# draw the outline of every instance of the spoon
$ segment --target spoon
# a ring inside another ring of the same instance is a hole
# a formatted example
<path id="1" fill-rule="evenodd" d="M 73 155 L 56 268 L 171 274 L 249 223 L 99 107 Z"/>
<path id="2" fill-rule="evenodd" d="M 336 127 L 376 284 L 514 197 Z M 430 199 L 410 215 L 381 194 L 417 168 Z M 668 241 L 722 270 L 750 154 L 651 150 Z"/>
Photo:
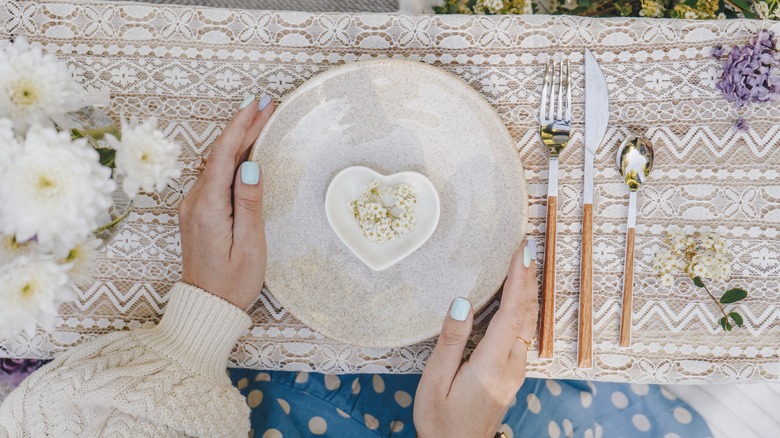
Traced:
<path id="1" fill-rule="evenodd" d="M 637 190 L 645 181 L 652 170 L 654 157 L 652 145 L 645 137 L 640 136 L 625 139 L 618 149 L 616 163 L 619 170 L 630 190 L 628 215 L 626 252 L 623 287 L 623 296 L 619 346 L 624 347 L 629 347 L 631 342 L 631 329 L 632 295 L 634 263 L 634 237 L 636 224 L 637 198 Z"/>

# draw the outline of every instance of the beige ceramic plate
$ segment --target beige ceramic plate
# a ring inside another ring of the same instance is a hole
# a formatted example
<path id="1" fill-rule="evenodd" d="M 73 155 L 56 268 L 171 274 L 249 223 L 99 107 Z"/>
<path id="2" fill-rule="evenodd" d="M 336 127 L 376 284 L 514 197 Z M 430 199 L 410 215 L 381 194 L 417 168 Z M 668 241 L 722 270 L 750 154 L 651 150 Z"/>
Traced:
<path id="1" fill-rule="evenodd" d="M 265 283 L 276 299 L 295 316 L 322 334 L 346 343 L 372 347 L 396 347 L 418 342 L 437 335 L 450 303 L 457 296 L 467 297 L 477 309 L 486 304 L 504 280 L 511 256 L 522 240 L 527 220 L 527 189 L 514 142 L 494 108 L 464 81 L 438 68 L 411 61 L 373 60 L 338 66 L 309 80 L 288 96 L 276 110 L 252 151 L 252 159 L 261 163 L 265 188 L 264 206 L 269 260 Z M 327 222 L 324 201 L 329 183 L 341 170 L 351 166 L 364 166 L 386 175 L 410 170 L 427 176 L 437 189 L 441 201 L 440 222 L 430 239 L 415 252 L 386 270 L 377 273 L 365 265 L 344 245 Z"/>

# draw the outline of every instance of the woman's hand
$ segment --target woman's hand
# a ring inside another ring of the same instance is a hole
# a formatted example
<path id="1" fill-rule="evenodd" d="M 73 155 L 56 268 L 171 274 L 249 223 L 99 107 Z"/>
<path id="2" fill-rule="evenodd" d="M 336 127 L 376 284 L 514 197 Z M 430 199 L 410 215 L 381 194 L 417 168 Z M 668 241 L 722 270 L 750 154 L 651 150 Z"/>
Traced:
<path id="1" fill-rule="evenodd" d="M 245 310 L 254 302 L 262 288 L 267 264 L 263 212 L 263 185 L 261 173 L 257 163 L 247 162 L 249 151 L 274 110 L 273 101 L 258 111 L 258 101 L 249 95 L 216 141 L 212 145 L 207 165 L 179 207 L 179 215 L 183 262 L 182 281 L 203 289 L 220 297 Z M 264 95 L 263 103 L 271 100 Z"/>
<path id="2" fill-rule="evenodd" d="M 464 349 L 472 329 L 473 311 L 470 303 L 461 297 L 454 300 L 446 317 L 436 347 L 428 361 L 418 387 L 414 409 L 414 423 L 420 437 L 447 437 L 492 438 L 498 430 L 501 421 L 524 380 L 527 360 L 527 345 L 517 337 L 530 341 L 536 330 L 538 314 L 538 288 L 535 271 L 535 242 L 531 241 L 522 246 L 514 255 L 511 262 L 499 309 L 491 321 L 486 334 L 466 363 L 462 361 Z"/>

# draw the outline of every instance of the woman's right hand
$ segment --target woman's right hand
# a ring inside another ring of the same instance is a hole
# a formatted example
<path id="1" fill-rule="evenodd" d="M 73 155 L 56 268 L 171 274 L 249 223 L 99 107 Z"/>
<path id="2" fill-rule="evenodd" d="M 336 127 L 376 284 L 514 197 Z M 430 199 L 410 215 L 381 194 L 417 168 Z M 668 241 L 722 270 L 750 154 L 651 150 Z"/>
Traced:
<path id="1" fill-rule="evenodd" d="M 525 378 L 528 346 L 520 338 L 530 341 L 536 330 L 539 308 L 535 264 L 536 242 L 532 240 L 518 248 L 511 262 L 499 309 L 490 323 L 486 334 L 467 362 L 462 362 L 463 353 L 472 328 L 473 310 L 470 303 L 462 298 L 456 298 L 452 303 L 434 351 L 428 361 L 417 390 L 414 408 L 414 423 L 420 438 L 445 437 L 492 438 L 498 430 L 501 421 Z"/>
<path id="2" fill-rule="evenodd" d="M 258 163 L 246 161 L 251 148 L 274 111 L 274 105 L 269 96 L 265 96 L 259 101 L 252 96 L 247 96 L 239 109 L 212 145 L 207 166 L 179 206 L 179 221 L 182 249 L 182 281 L 200 288 L 220 297 L 245 310 L 254 302 L 262 289 L 266 268 L 266 245 L 263 214 L 263 185 L 262 176 Z"/>

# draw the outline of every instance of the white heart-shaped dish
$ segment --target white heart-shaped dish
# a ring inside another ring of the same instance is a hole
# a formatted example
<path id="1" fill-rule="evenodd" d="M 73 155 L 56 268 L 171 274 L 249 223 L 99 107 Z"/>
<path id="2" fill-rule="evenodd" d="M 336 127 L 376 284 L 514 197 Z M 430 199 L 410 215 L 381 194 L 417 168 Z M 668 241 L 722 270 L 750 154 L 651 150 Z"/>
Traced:
<path id="1" fill-rule="evenodd" d="M 440 201 L 437 190 L 429 179 L 420 173 L 409 171 L 401 172 L 386 176 L 366 167 L 354 166 L 345 169 L 338 173 L 329 184 L 325 198 L 325 206 L 327 219 L 330 225 L 340 239 L 364 264 L 375 271 L 385 270 L 411 254 L 425 243 L 431 236 L 438 225 L 440 214 Z M 417 203 L 415 208 L 416 224 L 406 233 L 385 243 L 380 244 L 371 241 L 364 236 L 349 206 L 351 201 L 359 197 L 373 181 L 379 181 L 380 185 L 390 187 L 405 183 L 416 193 Z"/>

